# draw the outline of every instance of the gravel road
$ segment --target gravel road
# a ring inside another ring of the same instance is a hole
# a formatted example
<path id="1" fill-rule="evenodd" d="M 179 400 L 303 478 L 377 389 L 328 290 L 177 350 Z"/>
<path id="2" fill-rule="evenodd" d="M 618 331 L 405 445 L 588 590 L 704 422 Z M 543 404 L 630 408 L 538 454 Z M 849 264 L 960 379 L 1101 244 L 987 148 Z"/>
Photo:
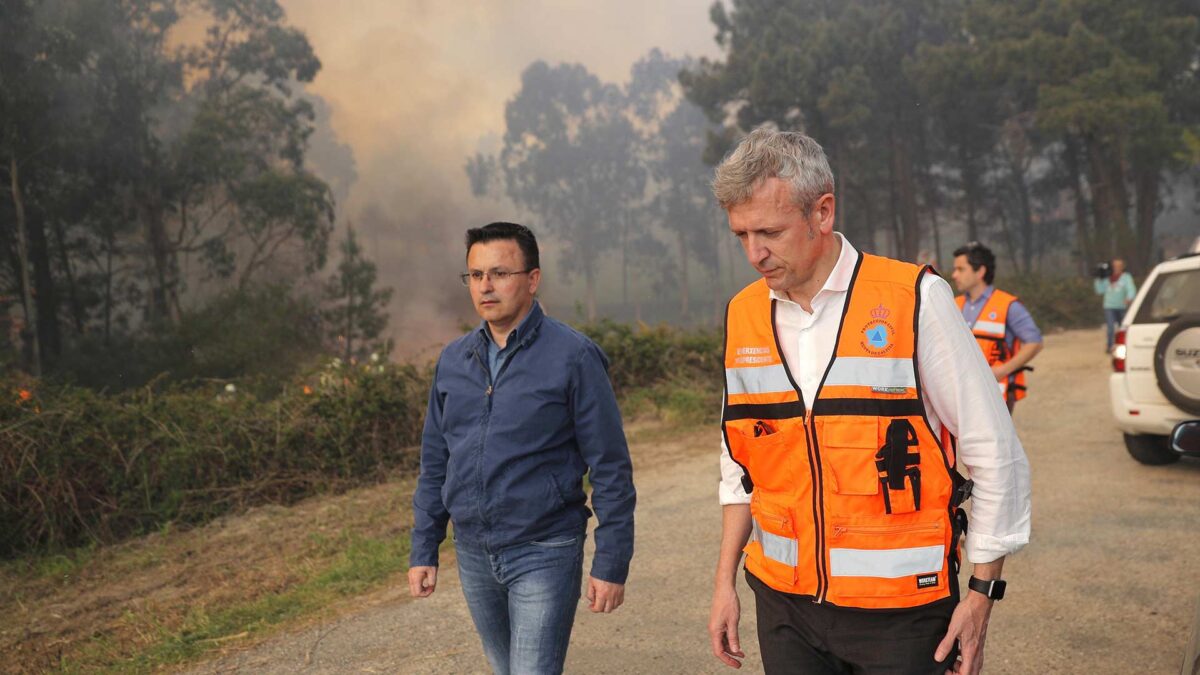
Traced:
<path id="1" fill-rule="evenodd" d="M 1009 595 L 993 611 L 985 662 L 986 673 L 1178 673 L 1200 596 L 1200 462 L 1186 461 L 1167 467 L 1143 467 L 1129 458 L 1108 413 L 1107 368 L 1101 331 L 1074 331 L 1050 335 L 1030 377 L 1031 396 L 1017 406 L 1016 421 L 1033 469 L 1034 515 L 1033 544 L 1005 564 Z M 637 547 L 624 606 L 614 615 L 591 615 L 581 605 L 567 661 L 567 673 L 713 673 L 730 671 L 709 655 L 705 627 L 720 517 L 714 494 L 718 476 L 716 429 L 700 429 L 660 443 L 641 443 L 634 447 L 639 493 Z M 245 650 L 228 653 L 192 671 L 198 673 L 471 673 L 488 671 L 452 568 L 446 567 L 433 597 L 411 602 L 400 585 L 363 599 L 361 609 Z M 741 584 L 744 644 L 748 655 L 745 671 L 761 672 L 753 630 L 753 595 Z"/>

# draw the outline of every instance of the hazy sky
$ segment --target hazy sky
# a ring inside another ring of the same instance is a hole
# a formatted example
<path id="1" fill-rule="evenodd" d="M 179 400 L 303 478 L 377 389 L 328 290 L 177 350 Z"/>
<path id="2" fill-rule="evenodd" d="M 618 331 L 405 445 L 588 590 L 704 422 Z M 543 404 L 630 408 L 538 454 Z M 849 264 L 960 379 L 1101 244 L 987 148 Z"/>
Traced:
<path id="1" fill-rule="evenodd" d="M 496 145 L 504 130 L 504 105 L 516 93 L 523 69 L 534 60 L 580 63 L 608 82 L 626 82 L 630 66 L 655 46 L 673 56 L 719 56 L 709 15 L 710 0 L 562 0 L 548 1 L 436 2 L 429 0 L 281 0 L 290 24 L 305 31 L 324 67 L 307 90 L 322 97 L 331 108 L 330 124 L 337 136 L 354 150 L 357 178 L 339 212 L 356 223 L 380 268 L 382 281 L 396 289 L 391 325 L 401 354 L 420 353 L 458 333 L 461 320 L 471 316 L 465 293 L 453 276 L 462 260 L 461 239 L 464 228 L 514 216 L 501 201 L 474 199 L 462 170 L 466 158 L 484 145 Z M 544 259 L 548 272 L 557 267 Z"/>

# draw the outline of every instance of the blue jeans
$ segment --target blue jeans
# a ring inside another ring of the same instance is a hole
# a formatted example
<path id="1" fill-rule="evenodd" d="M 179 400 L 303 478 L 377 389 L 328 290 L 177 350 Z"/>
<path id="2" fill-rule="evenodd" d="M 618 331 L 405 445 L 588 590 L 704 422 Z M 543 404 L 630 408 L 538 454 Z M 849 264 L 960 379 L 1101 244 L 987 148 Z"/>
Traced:
<path id="1" fill-rule="evenodd" d="M 559 536 L 493 551 L 456 541 L 457 563 L 464 595 L 488 660 L 497 675 L 516 675 L 561 673 L 581 592 L 584 534 Z"/>
<path id="2" fill-rule="evenodd" d="M 1114 342 L 1114 337 L 1116 329 L 1123 320 L 1127 309 L 1116 309 L 1104 308 L 1107 333 L 1107 349 L 1111 352 Z"/>

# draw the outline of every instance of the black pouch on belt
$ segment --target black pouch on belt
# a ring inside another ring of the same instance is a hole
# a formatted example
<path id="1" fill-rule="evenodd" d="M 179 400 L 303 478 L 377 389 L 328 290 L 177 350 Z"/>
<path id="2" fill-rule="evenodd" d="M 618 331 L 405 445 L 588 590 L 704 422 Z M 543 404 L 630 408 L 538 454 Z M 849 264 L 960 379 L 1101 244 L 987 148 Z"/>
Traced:
<path id="1" fill-rule="evenodd" d="M 876 465 L 884 499 L 886 514 L 901 513 L 920 510 L 920 453 L 908 453 L 908 448 L 918 445 L 916 430 L 907 419 L 896 419 L 891 421 L 887 429 L 885 443 L 876 456 Z M 912 490 L 906 490 L 906 477 Z"/>

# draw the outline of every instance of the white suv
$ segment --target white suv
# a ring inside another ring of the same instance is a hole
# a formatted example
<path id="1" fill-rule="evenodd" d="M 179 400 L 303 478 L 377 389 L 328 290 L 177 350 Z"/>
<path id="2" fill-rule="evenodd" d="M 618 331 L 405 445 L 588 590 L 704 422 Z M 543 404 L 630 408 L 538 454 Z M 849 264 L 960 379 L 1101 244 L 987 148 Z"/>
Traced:
<path id="1" fill-rule="evenodd" d="M 1146 280 L 1129 309 L 1116 336 L 1112 362 L 1114 372 L 1110 377 L 1110 398 L 1116 424 L 1123 433 L 1128 452 L 1138 461 L 1145 464 L 1168 464 L 1185 455 L 1200 456 L 1200 254 L 1193 254 L 1158 264 Z"/>

